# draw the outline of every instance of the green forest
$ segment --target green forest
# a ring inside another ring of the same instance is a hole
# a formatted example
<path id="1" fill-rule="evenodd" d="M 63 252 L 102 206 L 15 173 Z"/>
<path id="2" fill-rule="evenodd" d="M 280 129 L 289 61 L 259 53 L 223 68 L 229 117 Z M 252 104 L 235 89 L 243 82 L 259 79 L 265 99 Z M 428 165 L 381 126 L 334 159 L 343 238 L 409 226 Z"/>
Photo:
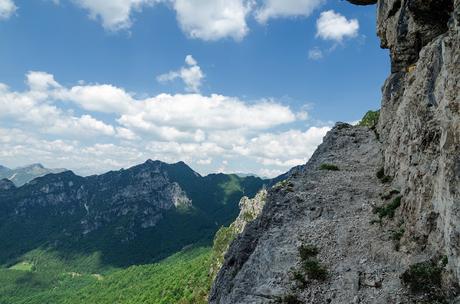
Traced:
<path id="1" fill-rule="evenodd" d="M 209 275 L 211 252 L 209 246 L 184 250 L 160 262 L 152 264 L 133 266 L 123 269 L 114 269 L 101 273 L 92 273 L 83 271 L 86 263 L 91 263 L 96 256 L 80 259 L 80 265 L 74 261 L 73 265 L 69 265 L 52 253 L 38 250 L 28 255 L 27 259 L 9 268 L 0 269 L 0 304 L 84 304 L 88 303 L 109 304 L 121 303 L 126 304 L 143 303 L 156 304 L 179 303 L 205 303 L 211 280 Z"/>

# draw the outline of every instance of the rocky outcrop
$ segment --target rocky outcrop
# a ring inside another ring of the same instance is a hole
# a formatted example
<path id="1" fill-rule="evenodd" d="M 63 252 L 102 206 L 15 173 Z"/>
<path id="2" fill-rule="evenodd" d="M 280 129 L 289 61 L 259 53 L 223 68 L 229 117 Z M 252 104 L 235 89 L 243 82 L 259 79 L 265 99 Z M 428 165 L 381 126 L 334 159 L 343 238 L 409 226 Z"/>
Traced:
<path id="1" fill-rule="evenodd" d="M 447 257 L 452 283 L 456 286 L 460 278 L 460 114 L 460 1 L 444 0 L 388 0 L 379 2 L 378 19 L 378 34 L 382 41 L 382 46 L 390 49 L 392 64 L 392 73 L 384 85 L 379 133 L 384 144 L 384 155 L 385 173 L 394 177 L 394 184 L 401 189 L 404 199 L 402 216 L 407 232 L 403 240 L 405 249 L 415 260 L 422 255 L 428 259 L 442 254 Z"/>
<path id="2" fill-rule="evenodd" d="M 70 171 L 31 181 L 29 185 L 23 188 L 26 195 L 13 196 L 10 200 L 14 201 L 12 211 L 16 217 L 25 217 L 30 216 L 38 209 L 48 209 L 49 215 L 60 216 L 71 215 L 77 217 L 81 227 L 81 233 L 84 235 L 118 222 L 117 234 L 126 234 L 125 241 L 134 236 L 135 225 L 139 225 L 144 228 L 155 226 L 162 218 L 164 212 L 173 208 L 183 207 L 187 208 L 192 206 L 191 201 L 180 186 L 175 182 L 169 179 L 166 171 L 162 169 L 160 164 L 147 163 L 128 170 L 124 170 L 87 178 L 78 177 Z M 124 225 L 119 224 L 119 219 L 123 219 Z"/>
<path id="3" fill-rule="evenodd" d="M 458 303 L 460 272 L 460 83 L 460 0 L 379 0 L 377 4 L 378 18 L 377 30 L 382 47 L 390 49 L 392 72 L 383 87 L 382 105 L 378 127 L 372 131 L 366 128 L 338 125 L 332 130 L 307 164 L 292 174 L 283 187 L 275 187 L 268 191 L 266 204 L 260 216 L 246 227 L 229 248 L 222 267 L 214 283 L 209 299 L 212 303 Z M 350 0 L 356 4 L 370 4 L 375 1 Z"/>
<path id="4" fill-rule="evenodd" d="M 238 216 L 230 226 L 226 227 L 221 227 L 215 236 L 212 252 L 210 272 L 211 279 L 214 279 L 221 268 L 224 260 L 224 256 L 228 250 L 229 246 L 238 235 L 243 232 L 246 225 L 258 217 L 266 201 L 267 191 L 266 189 L 262 189 L 255 197 L 251 199 L 246 196 L 241 199 L 239 204 L 240 212 Z"/>
<path id="5" fill-rule="evenodd" d="M 381 146 L 374 133 L 366 127 L 355 127 L 340 123 L 328 135 L 304 168 L 292 177 L 269 190 L 266 204 L 261 215 L 249 225 L 230 247 L 221 271 L 216 279 L 209 299 L 210 303 L 273 303 L 295 297 L 297 303 L 391 303 L 405 296 L 397 292 L 401 286 L 399 278 L 400 272 L 406 265 L 401 253 L 393 249 L 394 245 L 390 237 L 390 232 L 370 223 L 377 218 L 373 211 L 375 207 L 386 203 L 379 195 L 390 191 L 389 186 L 381 183 L 375 174 L 383 164 Z M 312 245 L 319 251 L 318 260 L 327 270 L 328 279 L 324 281 L 312 280 L 303 267 L 302 257 L 299 250 L 304 245 Z M 330 170 L 322 170 L 324 164 L 329 164 Z"/>

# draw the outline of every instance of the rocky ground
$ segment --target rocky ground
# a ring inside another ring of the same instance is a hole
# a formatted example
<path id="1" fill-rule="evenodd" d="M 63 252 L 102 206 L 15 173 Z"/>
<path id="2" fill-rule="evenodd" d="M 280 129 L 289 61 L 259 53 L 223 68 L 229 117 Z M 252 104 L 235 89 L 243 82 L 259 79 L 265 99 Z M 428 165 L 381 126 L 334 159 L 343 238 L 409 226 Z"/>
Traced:
<path id="1" fill-rule="evenodd" d="M 403 256 L 397 249 L 396 241 L 392 239 L 392 228 L 397 229 L 397 220 L 384 217 L 381 225 L 378 221 L 379 216 L 373 212 L 377 206 L 386 206 L 394 197 L 382 199 L 382 196 L 394 189 L 377 178 L 376 174 L 382 166 L 382 150 L 374 132 L 365 127 L 354 127 L 340 123 L 330 132 L 307 165 L 285 182 L 279 184 L 269 191 L 267 204 L 261 216 L 250 224 L 229 250 L 225 263 L 217 279 L 210 297 L 210 303 L 271 303 L 292 297 L 303 303 L 399 303 L 403 293 L 399 277 L 407 266 Z M 327 272 L 327 277 L 321 280 L 311 279 L 303 268 L 299 248 L 303 245 L 312 245 L 318 249 L 317 259 Z M 324 164 L 336 165 L 338 170 L 323 170 Z M 296 279 L 294 273 L 302 275 Z"/>

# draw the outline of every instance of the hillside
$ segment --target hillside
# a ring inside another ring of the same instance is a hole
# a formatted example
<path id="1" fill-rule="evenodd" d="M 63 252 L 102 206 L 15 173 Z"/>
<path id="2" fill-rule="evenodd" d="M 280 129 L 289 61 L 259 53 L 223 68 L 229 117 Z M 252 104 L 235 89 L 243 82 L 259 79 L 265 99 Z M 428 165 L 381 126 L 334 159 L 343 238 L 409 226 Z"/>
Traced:
<path id="1" fill-rule="evenodd" d="M 81 255 L 72 259 L 64 259 L 58 251 L 38 249 L 33 250 L 23 255 L 17 263 L 8 267 L 0 267 L 0 303 L 11 304 L 23 303 L 36 304 L 47 303 L 51 304 L 106 303 L 133 303 L 167 304 L 171 303 L 194 304 L 206 303 L 212 280 L 218 271 L 223 260 L 223 255 L 231 242 L 247 223 L 254 219 L 261 211 L 267 190 L 261 190 L 253 200 L 243 196 L 239 203 L 239 215 L 230 227 L 221 227 L 214 238 L 212 247 L 204 247 L 194 246 L 182 250 L 159 262 L 125 267 L 99 268 L 101 254 Z"/>
<path id="2" fill-rule="evenodd" d="M 78 304 L 88 303 L 109 304 L 118 303 L 133 304 L 138 303 L 161 304 L 177 303 L 188 304 L 200 304 L 206 302 L 206 295 L 211 282 L 208 275 L 209 268 L 210 248 L 194 248 L 176 254 L 156 264 L 133 266 L 123 269 L 117 269 L 107 273 L 88 273 L 69 270 L 69 266 L 61 263 L 50 256 L 42 255 L 42 262 L 46 262 L 46 266 L 33 269 L 27 268 L 28 264 L 21 264 L 14 266 L 10 269 L 0 269 L 0 304 L 7 304 L 25 303 L 34 304 Z"/>
<path id="3" fill-rule="evenodd" d="M 238 203 L 243 195 L 253 196 L 267 182 L 259 178 L 253 177 L 242 178 L 235 175 L 215 174 L 202 177 L 184 163 L 168 164 L 150 160 L 145 163 L 128 169 L 83 178 L 68 171 L 38 178 L 21 187 L 17 188 L 4 180 L 0 192 L 0 240 L 2 247 L 0 254 L 0 264 L 7 266 L 19 262 L 30 252 L 37 249 L 55 254 L 70 264 L 84 257 L 92 257 L 92 264 L 86 265 L 84 271 L 97 271 L 157 261 L 179 251 L 184 247 L 197 244 L 210 244 L 215 233 L 222 225 L 228 225 L 239 214 Z"/>

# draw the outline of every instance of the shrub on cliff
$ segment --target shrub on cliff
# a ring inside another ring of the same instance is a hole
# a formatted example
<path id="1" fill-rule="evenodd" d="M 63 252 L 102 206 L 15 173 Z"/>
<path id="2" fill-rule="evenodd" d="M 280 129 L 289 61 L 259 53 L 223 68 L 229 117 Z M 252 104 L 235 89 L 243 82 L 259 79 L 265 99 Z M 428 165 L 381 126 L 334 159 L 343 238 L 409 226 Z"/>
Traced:
<path id="1" fill-rule="evenodd" d="M 380 113 L 380 110 L 374 111 L 371 110 L 367 112 L 358 124 L 360 126 L 366 126 L 370 128 L 375 128 L 378 122 Z"/>

